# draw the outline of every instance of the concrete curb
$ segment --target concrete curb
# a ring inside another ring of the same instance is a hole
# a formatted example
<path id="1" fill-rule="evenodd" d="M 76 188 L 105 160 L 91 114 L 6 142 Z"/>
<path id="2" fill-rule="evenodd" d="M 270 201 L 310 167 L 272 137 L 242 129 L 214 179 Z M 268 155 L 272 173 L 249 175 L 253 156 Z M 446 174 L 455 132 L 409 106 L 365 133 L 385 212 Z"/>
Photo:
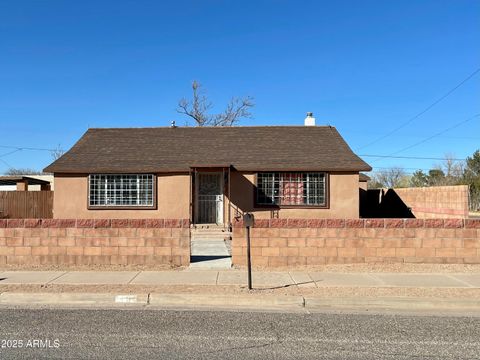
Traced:
<path id="1" fill-rule="evenodd" d="M 441 299 L 397 297 L 368 298 L 364 297 L 346 298 L 333 298 L 305 297 L 305 308 L 313 310 L 328 309 L 380 309 L 403 310 L 459 310 L 480 311 L 480 300 L 458 299 Z"/>
<path id="2" fill-rule="evenodd" d="M 151 294 L 149 304 L 155 306 L 193 306 L 239 308 L 255 308 L 259 309 L 266 308 L 304 308 L 304 298 L 301 296 L 263 296 L 259 297 L 254 295 L 208 295 L 186 294 Z"/>
<path id="3" fill-rule="evenodd" d="M 128 294 L 124 295 L 120 294 L 96 293 L 19 293 L 7 292 L 0 294 L 0 305 L 85 305 L 89 306 L 102 305 L 118 305 L 122 306 L 135 305 L 148 305 L 148 294 Z"/>
<path id="4" fill-rule="evenodd" d="M 278 308 L 286 308 L 290 309 L 295 308 L 299 309 L 304 307 L 304 298 L 300 296 L 264 296 L 260 297 L 253 295 L 222 295 L 200 294 L 130 294 L 126 295 L 106 293 L 25 293 L 5 292 L 0 295 L 0 305 L 19 305 L 86 306 L 146 306 L 148 305 L 156 307 L 189 307 L 228 308 L 263 309 Z"/>

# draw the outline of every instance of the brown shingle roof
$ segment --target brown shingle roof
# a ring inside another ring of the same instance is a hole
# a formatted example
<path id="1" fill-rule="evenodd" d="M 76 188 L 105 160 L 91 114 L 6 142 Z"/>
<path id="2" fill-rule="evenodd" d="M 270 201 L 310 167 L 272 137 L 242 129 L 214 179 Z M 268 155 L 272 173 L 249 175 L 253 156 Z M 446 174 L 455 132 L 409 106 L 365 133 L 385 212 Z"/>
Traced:
<path id="1" fill-rule="evenodd" d="M 363 173 L 360 173 L 359 176 L 359 181 L 369 181 L 370 179 L 371 178 L 367 175 Z"/>
<path id="2" fill-rule="evenodd" d="M 370 171 L 371 167 L 353 153 L 334 127 L 326 126 L 307 127 L 303 126 L 260 126 L 256 127 L 234 127 L 120 128 L 89 129 L 75 145 L 60 158 L 47 167 L 44 171 L 58 173 L 134 173 L 187 171 L 192 167 L 232 166 L 238 170 L 245 171 L 269 170 L 274 171 L 300 170 L 319 171 Z"/>

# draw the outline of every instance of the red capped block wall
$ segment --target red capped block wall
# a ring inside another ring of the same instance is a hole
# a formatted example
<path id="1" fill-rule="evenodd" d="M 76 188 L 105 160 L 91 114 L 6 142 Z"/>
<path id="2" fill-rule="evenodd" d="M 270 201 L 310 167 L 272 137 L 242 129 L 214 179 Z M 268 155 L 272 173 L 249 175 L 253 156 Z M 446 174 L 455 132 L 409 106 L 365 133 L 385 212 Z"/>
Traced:
<path id="1" fill-rule="evenodd" d="M 33 265 L 87 265 L 91 264 L 106 265 L 133 265 L 166 264 L 176 266 L 188 265 L 190 261 L 190 224 L 188 219 L 6 219 L 0 219 L 0 264 Z"/>
<path id="2" fill-rule="evenodd" d="M 398 263 L 480 263 L 480 219 L 381 219 L 274 219 L 268 220 L 262 219 L 251 229 L 252 265 L 266 267 L 297 266 L 348 263 L 381 263 L 385 262 Z M 246 249 L 245 230 L 241 221 L 234 223 L 232 247 L 233 264 L 244 265 L 246 261 Z"/>

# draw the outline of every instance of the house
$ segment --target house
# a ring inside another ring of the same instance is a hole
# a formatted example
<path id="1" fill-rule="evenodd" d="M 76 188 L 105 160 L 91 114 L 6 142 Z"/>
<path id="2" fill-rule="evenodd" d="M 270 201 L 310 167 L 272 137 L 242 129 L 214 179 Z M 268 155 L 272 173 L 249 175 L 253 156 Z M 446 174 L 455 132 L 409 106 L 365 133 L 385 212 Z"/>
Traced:
<path id="1" fill-rule="evenodd" d="M 354 154 L 335 128 L 330 126 L 266 126 L 240 127 L 167 127 L 145 128 L 90 128 L 71 149 L 44 170 L 53 173 L 55 179 L 54 218 L 144 218 L 189 219 L 194 224 L 215 224 L 227 226 L 246 212 L 251 212 L 258 218 L 359 218 L 359 171 L 371 171 L 370 166 Z"/>

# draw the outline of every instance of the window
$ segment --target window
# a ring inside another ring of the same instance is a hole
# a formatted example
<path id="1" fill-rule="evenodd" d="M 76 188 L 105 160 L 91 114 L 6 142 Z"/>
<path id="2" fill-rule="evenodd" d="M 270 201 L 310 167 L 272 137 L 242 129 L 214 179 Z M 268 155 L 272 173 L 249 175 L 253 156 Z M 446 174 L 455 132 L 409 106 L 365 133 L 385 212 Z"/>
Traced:
<path id="1" fill-rule="evenodd" d="M 296 206 L 326 206 L 326 174 L 322 172 L 300 172 L 296 173 L 286 172 L 273 172 L 269 173 L 258 173 L 257 182 L 257 195 L 256 199 L 258 205 L 273 205 Z"/>
<path id="2" fill-rule="evenodd" d="M 89 206 L 96 207 L 154 207 L 154 175 L 150 174 L 93 174 L 89 176 Z"/>

